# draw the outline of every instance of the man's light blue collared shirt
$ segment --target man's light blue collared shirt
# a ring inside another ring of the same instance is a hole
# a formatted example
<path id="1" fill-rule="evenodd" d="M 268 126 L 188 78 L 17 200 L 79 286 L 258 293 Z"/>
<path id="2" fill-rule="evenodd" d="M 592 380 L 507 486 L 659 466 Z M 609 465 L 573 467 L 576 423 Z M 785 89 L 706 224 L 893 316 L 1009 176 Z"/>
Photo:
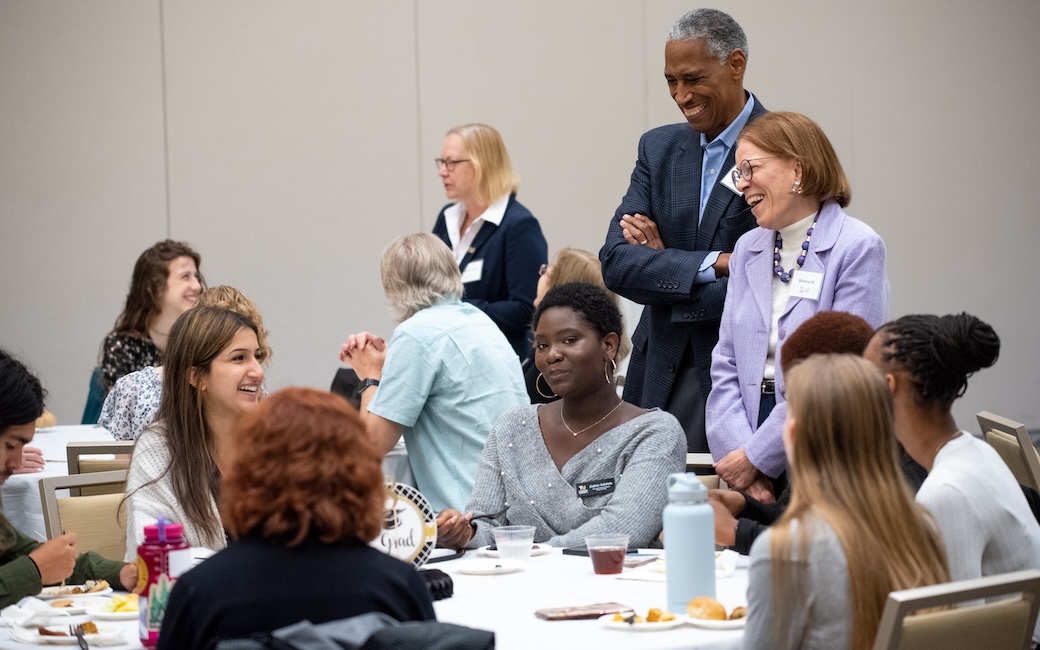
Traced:
<path id="1" fill-rule="evenodd" d="M 702 218 L 705 206 L 717 180 L 724 172 L 721 168 L 725 161 L 728 153 L 733 146 L 737 137 L 748 121 L 754 106 L 754 96 L 749 92 L 749 96 L 741 113 L 716 138 L 709 143 L 705 134 L 700 133 L 700 143 L 702 150 L 701 185 L 698 224 Z M 714 281 L 718 278 L 712 266 L 717 260 L 720 252 L 716 251 L 708 254 L 701 263 L 695 285 Z"/>

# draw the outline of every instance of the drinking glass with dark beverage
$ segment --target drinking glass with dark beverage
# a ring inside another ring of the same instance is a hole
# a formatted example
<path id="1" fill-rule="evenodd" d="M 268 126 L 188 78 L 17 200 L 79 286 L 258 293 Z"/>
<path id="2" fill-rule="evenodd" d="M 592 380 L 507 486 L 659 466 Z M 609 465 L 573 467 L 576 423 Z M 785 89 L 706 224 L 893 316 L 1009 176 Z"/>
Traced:
<path id="1" fill-rule="evenodd" d="M 587 548 L 596 574 L 617 574 L 622 572 L 623 566 L 628 544 L 628 535 L 592 535 L 585 538 Z"/>

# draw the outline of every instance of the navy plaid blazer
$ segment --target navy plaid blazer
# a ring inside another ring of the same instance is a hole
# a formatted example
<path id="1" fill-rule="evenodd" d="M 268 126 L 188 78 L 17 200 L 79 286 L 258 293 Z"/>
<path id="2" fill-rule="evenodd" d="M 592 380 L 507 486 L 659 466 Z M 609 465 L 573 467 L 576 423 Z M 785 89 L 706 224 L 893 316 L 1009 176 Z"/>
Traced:
<path id="1" fill-rule="evenodd" d="M 611 290 L 645 307 L 632 338 L 633 352 L 625 382 L 625 400 L 645 408 L 666 406 L 686 347 L 690 346 L 704 399 L 710 390 L 710 357 L 717 340 L 728 278 L 705 284 L 694 284 L 700 265 L 710 251 L 732 252 L 738 238 L 757 224 L 744 199 L 718 182 L 711 192 L 698 227 L 702 153 L 698 135 L 686 122 L 660 127 L 647 132 L 640 139 L 637 159 L 628 190 L 611 221 L 600 255 L 605 283 Z M 665 247 L 662 252 L 626 242 L 619 223 L 622 214 L 644 214 L 655 222 Z M 735 147 L 729 151 L 722 169 L 725 174 L 734 166 Z M 751 120 L 767 112 L 756 96 Z"/>

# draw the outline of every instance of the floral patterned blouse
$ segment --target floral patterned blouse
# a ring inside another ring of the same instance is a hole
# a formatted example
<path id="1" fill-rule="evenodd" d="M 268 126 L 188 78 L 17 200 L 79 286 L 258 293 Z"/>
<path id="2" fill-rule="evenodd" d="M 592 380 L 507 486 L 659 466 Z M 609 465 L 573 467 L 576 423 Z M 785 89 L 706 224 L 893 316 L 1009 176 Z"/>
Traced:
<path id="1" fill-rule="evenodd" d="M 154 419 L 160 404 L 162 385 L 162 374 L 160 369 L 149 366 L 141 370 L 130 373 L 119 379 L 106 398 L 98 422 L 118 440 L 136 440 L 139 435 Z"/>
<path id="2" fill-rule="evenodd" d="M 101 366 L 103 375 L 102 383 L 106 392 L 110 391 L 118 379 L 128 374 L 142 369 L 148 366 L 161 366 L 161 354 L 159 350 L 151 339 L 131 332 L 111 332 L 105 339 Z"/>

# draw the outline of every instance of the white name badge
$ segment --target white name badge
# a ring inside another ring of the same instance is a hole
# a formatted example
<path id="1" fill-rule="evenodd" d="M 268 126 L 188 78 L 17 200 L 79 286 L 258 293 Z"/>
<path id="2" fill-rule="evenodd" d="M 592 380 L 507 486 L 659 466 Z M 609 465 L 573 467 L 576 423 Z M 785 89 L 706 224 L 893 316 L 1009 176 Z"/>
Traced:
<path id="1" fill-rule="evenodd" d="M 481 279 L 483 263 L 483 259 L 478 260 L 471 260 L 464 269 L 461 274 L 461 279 L 464 284 L 466 283 L 478 281 Z"/>
<path id="2" fill-rule="evenodd" d="M 735 166 L 725 173 L 723 175 L 719 180 L 721 184 L 739 196 L 743 196 L 743 193 L 737 189 L 733 181 L 732 172 L 737 166 L 733 165 Z"/>
<path id="3" fill-rule="evenodd" d="M 793 273 L 790 291 L 790 297 L 802 298 L 812 300 L 818 300 L 823 282 L 823 274 L 818 272 L 812 272 L 799 269 Z"/>

